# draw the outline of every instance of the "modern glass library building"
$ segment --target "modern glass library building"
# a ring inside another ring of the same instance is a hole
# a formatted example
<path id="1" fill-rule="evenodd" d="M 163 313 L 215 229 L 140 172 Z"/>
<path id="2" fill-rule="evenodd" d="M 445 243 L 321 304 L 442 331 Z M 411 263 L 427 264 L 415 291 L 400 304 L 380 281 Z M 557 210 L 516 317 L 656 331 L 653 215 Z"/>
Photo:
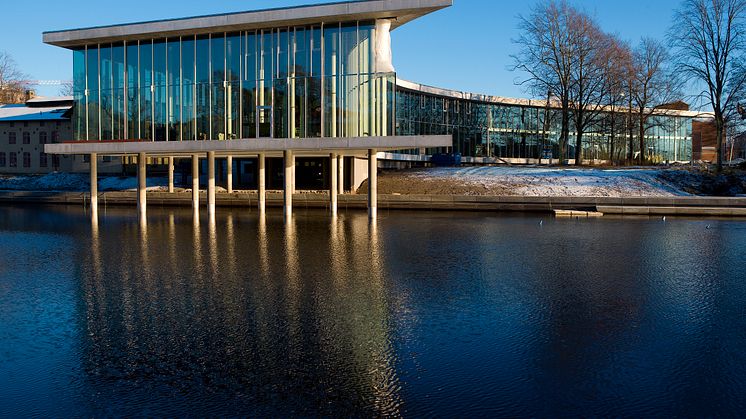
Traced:
<path id="1" fill-rule="evenodd" d="M 376 33 L 376 20 L 350 21 L 232 32 L 220 32 L 86 44 L 73 48 L 74 86 L 74 140 L 95 141 L 124 140 L 165 141 L 232 140 L 238 139 L 385 136 L 394 134 L 395 77 L 393 73 L 376 72 L 374 44 Z"/>
<path id="2" fill-rule="evenodd" d="M 281 170 L 270 171 L 269 179 L 282 181 L 289 201 L 296 186 L 296 159 L 314 159 L 312 174 L 319 182 L 298 182 L 312 188 L 356 189 L 365 178 L 375 174 L 378 159 L 427 162 L 431 153 L 460 153 L 468 163 L 533 163 L 548 159 L 572 158 L 575 153 L 572 132 L 566 156 L 559 156 L 560 117 L 551 102 L 471 94 L 421 85 L 397 78 L 392 60 L 390 31 L 410 21 L 452 5 L 452 0 L 365 0 L 68 30 L 44 33 L 44 42 L 72 50 L 74 75 L 73 137 L 68 143 L 47 145 L 47 153 L 121 156 L 137 162 L 140 173 L 145 171 L 145 162 L 168 162 L 170 174 L 176 160 L 192 160 L 192 178 L 208 171 L 208 191 L 214 191 L 215 158 L 225 162 L 223 173 L 231 183 L 235 166 L 239 173 L 247 168 L 242 162 L 252 161 L 252 184 L 261 189 L 268 176 L 260 174 L 265 160 Z M 646 133 L 647 150 L 634 150 L 637 140 L 625 141 L 631 119 L 625 119 L 623 112 L 607 112 L 584 135 L 582 159 L 601 161 L 633 151 L 659 161 L 691 161 L 695 120 L 702 115 L 690 111 L 668 110 L 653 117 L 655 123 Z"/>
<path id="3" fill-rule="evenodd" d="M 452 143 L 451 135 L 398 135 L 396 129 L 396 77 L 392 63 L 390 31 L 412 20 L 452 5 L 452 0 L 367 0 L 273 9 L 50 32 L 43 33 L 44 42 L 73 51 L 74 87 L 73 136 L 68 143 L 47 145 L 44 151 L 54 154 L 81 154 L 91 156 L 91 188 L 96 188 L 96 164 L 99 156 L 123 156 L 138 164 L 138 201 L 141 214 L 145 213 L 147 163 L 168 161 L 169 190 L 173 190 L 175 160 L 191 160 L 193 207 L 200 207 L 199 179 L 206 171 L 209 212 L 215 212 L 216 160 L 225 161 L 227 188 L 231 192 L 234 166 L 243 171 L 245 160 L 255 161 L 253 182 L 259 191 L 259 207 L 263 208 L 267 180 L 280 179 L 283 183 L 285 212 L 291 212 L 297 176 L 297 159 L 314 159 L 319 170 L 299 171 L 321 179 L 310 187 L 330 189 L 330 208 L 336 212 L 336 194 L 348 186 L 353 190 L 367 177 L 369 181 L 368 207 L 375 216 L 377 159 L 379 152 L 450 148 Z"/>

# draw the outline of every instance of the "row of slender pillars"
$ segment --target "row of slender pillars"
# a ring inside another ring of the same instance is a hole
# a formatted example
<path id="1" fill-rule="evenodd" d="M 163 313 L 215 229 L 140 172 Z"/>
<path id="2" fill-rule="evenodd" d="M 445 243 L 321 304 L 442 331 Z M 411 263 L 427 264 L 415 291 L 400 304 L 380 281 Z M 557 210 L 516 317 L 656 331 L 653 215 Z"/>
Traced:
<path id="1" fill-rule="evenodd" d="M 338 209 L 338 195 L 343 193 L 344 156 L 331 152 L 330 157 L 330 210 L 332 215 L 336 216 Z M 295 154 L 290 150 L 283 151 L 284 169 L 284 213 L 287 217 L 292 215 L 292 199 L 295 192 Z M 369 217 L 374 220 L 377 216 L 377 153 L 376 149 L 369 149 L 368 154 L 368 201 Z M 146 215 L 147 202 L 146 183 L 146 153 L 139 153 L 137 159 L 137 204 L 139 216 L 144 219 Z M 208 182 L 207 189 L 208 215 L 214 218 L 216 205 L 215 184 L 215 152 L 207 152 L 208 168 Z M 98 218 L 98 186 L 97 167 L 98 157 L 96 153 L 90 153 L 90 160 L 91 216 Z M 266 156 L 263 152 L 258 157 L 258 208 L 260 213 L 264 214 L 266 209 Z M 191 157 L 192 163 L 192 206 L 195 216 L 199 211 L 199 155 L 193 153 Z M 168 157 L 168 193 L 174 193 L 174 157 Z M 233 183 L 232 156 L 227 156 L 227 193 L 233 193 Z"/>

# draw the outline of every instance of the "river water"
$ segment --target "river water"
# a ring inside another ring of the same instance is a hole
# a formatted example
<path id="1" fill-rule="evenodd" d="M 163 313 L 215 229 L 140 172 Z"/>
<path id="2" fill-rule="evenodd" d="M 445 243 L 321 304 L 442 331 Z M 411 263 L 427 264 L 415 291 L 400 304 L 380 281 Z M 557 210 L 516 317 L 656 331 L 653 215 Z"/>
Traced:
<path id="1" fill-rule="evenodd" d="M 290 223 L 276 212 L 261 218 L 248 210 L 219 209 L 215 223 L 193 219 L 190 211 L 149 209 L 147 225 L 139 224 L 133 208 L 103 211 L 96 226 L 79 207 L 0 207 L 0 417 L 120 416 L 491 416 L 737 416 L 746 406 L 746 223 L 730 220 L 640 219 L 556 220 L 546 216 L 423 212 L 389 212 L 371 226 L 364 212 L 343 212 L 335 221 L 323 212 L 297 211 Z"/>

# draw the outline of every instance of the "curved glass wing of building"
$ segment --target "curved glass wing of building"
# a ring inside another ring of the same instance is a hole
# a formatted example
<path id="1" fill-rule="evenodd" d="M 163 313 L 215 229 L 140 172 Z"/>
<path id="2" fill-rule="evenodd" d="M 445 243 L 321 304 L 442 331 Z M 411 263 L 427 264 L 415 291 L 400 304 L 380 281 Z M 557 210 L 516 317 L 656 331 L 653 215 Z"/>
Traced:
<path id="1" fill-rule="evenodd" d="M 74 85 L 75 111 L 73 121 L 74 139 L 83 141 L 126 140 L 175 141 L 184 140 L 214 140 L 254 138 L 360 137 L 393 135 L 396 76 L 392 73 L 376 73 L 374 69 L 374 51 L 376 28 L 373 20 L 234 32 L 223 32 L 112 43 L 98 43 L 74 48 Z"/>
<path id="2" fill-rule="evenodd" d="M 559 158 L 560 150 L 561 115 L 559 110 L 539 101 L 491 97 L 438 89 L 398 80 L 396 114 L 397 135 L 440 135 L 447 134 L 453 136 L 453 151 L 467 157 L 525 160 Z M 661 110 L 660 114 L 648 118 L 645 141 L 647 157 L 653 161 L 690 161 L 692 157 L 692 124 L 697 112 Z M 626 109 L 620 107 L 616 112 L 603 112 L 582 136 L 582 157 L 587 160 L 610 160 L 613 154 L 615 160 L 623 160 L 628 153 L 630 145 L 630 118 Z M 633 115 L 632 146 L 633 154 L 639 152 L 639 129 Z M 576 133 L 571 129 L 566 158 L 574 159 L 576 144 Z"/>

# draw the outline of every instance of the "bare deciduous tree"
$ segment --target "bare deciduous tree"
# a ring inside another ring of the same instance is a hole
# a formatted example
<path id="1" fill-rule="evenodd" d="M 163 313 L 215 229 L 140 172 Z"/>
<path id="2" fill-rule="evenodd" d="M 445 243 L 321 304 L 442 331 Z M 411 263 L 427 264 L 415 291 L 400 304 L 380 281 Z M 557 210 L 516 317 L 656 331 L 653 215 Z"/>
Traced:
<path id="1" fill-rule="evenodd" d="M 604 102 L 609 110 L 606 116 L 608 123 L 609 144 L 608 146 L 610 159 L 613 165 L 618 160 L 617 153 L 618 152 L 616 135 L 619 116 L 618 110 L 620 105 L 624 105 L 624 100 L 627 93 L 626 84 L 632 63 L 632 52 L 630 46 L 626 43 L 614 36 L 609 36 L 609 42 L 606 67 L 604 72 L 607 88 Z"/>
<path id="2" fill-rule="evenodd" d="M 74 88 L 73 83 L 72 81 L 64 81 L 60 86 L 58 93 L 61 96 L 73 96 L 74 92 Z"/>
<path id="3" fill-rule="evenodd" d="M 528 16 L 520 16 L 519 28 L 522 34 L 512 42 L 520 45 L 520 52 L 512 57 L 515 64 L 513 68 L 524 72 L 529 76 L 518 83 L 527 86 L 536 97 L 548 93 L 559 101 L 561 112 L 560 161 L 566 161 L 570 121 L 570 97 L 573 77 L 572 72 L 576 52 L 574 43 L 569 29 L 575 14 L 575 10 L 564 1 L 550 1 L 536 5 Z"/>
<path id="4" fill-rule="evenodd" d="M 677 80 L 669 69 L 669 54 L 665 46 L 660 42 L 651 38 L 643 38 L 638 47 L 634 50 L 631 77 L 629 88 L 631 103 L 634 107 L 634 111 L 638 128 L 639 153 L 639 160 L 640 164 L 644 163 L 646 150 L 645 139 L 646 132 L 656 124 L 650 118 L 655 115 L 665 115 L 667 110 L 661 107 L 680 99 L 679 85 Z M 632 153 L 632 144 L 630 140 L 630 153 Z"/>
<path id="5" fill-rule="evenodd" d="M 746 86 L 746 71 L 744 71 L 744 61 L 746 57 L 746 26 L 744 21 L 746 10 L 746 0 L 685 0 L 676 15 L 675 23 L 670 32 L 671 42 L 676 52 L 677 66 L 682 75 L 699 87 L 703 86 L 703 90 L 698 96 L 712 108 L 715 117 L 717 162 L 718 171 L 722 169 L 722 147 L 727 125 L 737 111 L 738 101 L 743 97 Z"/>
<path id="6" fill-rule="evenodd" d="M 575 159 L 576 165 L 582 165 L 582 158 L 583 136 L 587 129 L 597 122 L 604 108 L 604 99 L 607 94 L 609 80 L 606 76 L 606 72 L 609 66 L 611 38 L 602 32 L 596 23 L 588 16 L 575 10 L 573 19 L 569 28 L 576 52 L 574 65 L 571 72 L 573 76 L 570 91 L 570 105 L 572 110 L 576 136 Z"/>
<path id="7" fill-rule="evenodd" d="M 14 59 L 6 52 L 0 50 L 0 103 L 7 102 L 13 102 L 17 101 L 19 97 L 23 98 L 23 94 L 28 88 L 25 81 L 26 77 L 18 68 Z"/>

